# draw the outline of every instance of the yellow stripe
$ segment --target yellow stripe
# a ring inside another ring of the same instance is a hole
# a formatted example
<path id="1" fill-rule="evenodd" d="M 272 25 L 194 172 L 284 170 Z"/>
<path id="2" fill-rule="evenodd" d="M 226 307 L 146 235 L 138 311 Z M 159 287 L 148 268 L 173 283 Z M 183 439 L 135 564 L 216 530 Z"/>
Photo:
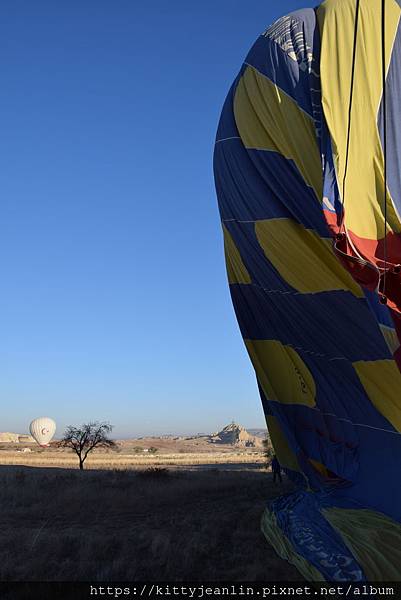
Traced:
<path id="1" fill-rule="evenodd" d="M 323 510 L 324 515 L 331 524 L 338 532 L 362 568 L 368 581 L 401 581 L 400 571 L 401 557 L 401 525 L 397 522 L 381 513 L 365 509 L 352 509 L 330 508 Z"/>
<path id="2" fill-rule="evenodd" d="M 372 403 L 377 409 L 393 426 L 397 431 L 401 432 L 401 374 L 396 364 L 393 360 L 380 360 L 376 361 L 359 361 L 352 364 L 364 388 Z"/>
<path id="3" fill-rule="evenodd" d="M 347 228 L 359 236 L 371 239 L 381 239 L 384 235 L 384 190 L 383 155 L 377 122 L 378 113 L 382 95 L 381 38 L 381 0 L 361 0 L 358 28 L 350 138 L 350 148 L 346 182 L 345 221 Z M 345 166 L 347 133 L 356 4 L 355 0 L 326 0 L 317 10 L 321 33 L 321 72 L 322 98 L 324 113 L 332 139 L 335 166 L 341 194 Z M 388 66 L 401 12 L 400 7 L 395 0 L 386 0 L 386 57 Z M 389 198 L 388 203 L 388 224 L 390 229 L 396 232 L 401 231 L 401 223 Z"/>
<path id="4" fill-rule="evenodd" d="M 341 265 L 332 250 L 331 241 L 321 237 L 313 231 L 306 229 L 300 224 L 290 219 L 272 219 L 255 222 L 255 229 L 257 238 L 266 256 L 287 283 L 300 292 L 305 293 L 314 293 L 335 290 L 348 290 L 358 297 L 363 297 L 363 292 L 350 275 Z"/>
<path id="5" fill-rule="evenodd" d="M 308 460 L 312 465 L 323 477 L 327 478 L 328 476 L 328 471 L 326 466 L 320 462 L 316 460 L 309 458 Z"/>
<path id="6" fill-rule="evenodd" d="M 295 454 L 290 447 L 278 421 L 275 416 L 269 415 L 266 418 L 267 425 L 270 437 L 276 454 L 281 465 L 286 468 L 299 472 L 301 471 Z"/>
<path id="7" fill-rule="evenodd" d="M 274 151 L 293 161 L 302 175 L 307 185 L 313 188 L 318 199 L 322 199 L 322 181 L 321 162 L 313 119 L 299 108 L 295 101 L 266 77 L 261 75 L 253 68 L 248 66 L 238 84 L 234 101 L 234 111 L 236 124 L 245 147 L 250 148 Z"/>
<path id="8" fill-rule="evenodd" d="M 228 280 L 230 284 L 247 284 L 251 283 L 251 278 L 243 262 L 240 254 L 231 235 L 223 223 L 224 244 L 226 265 Z"/>
<path id="9" fill-rule="evenodd" d="M 379 324 L 381 331 L 389 349 L 393 354 L 399 348 L 400 344 L 396 331 L 394 329 L 384 325 Z"/>
<path id="10" fill-rule="evenodd" d="M 276 340 L 249 340 L 244 340 L 259 382 L 267 398 L 271 400 L 287 404 L 301 404 L 311 407 L 315 406 L 316 387 L 312 374 L 298 353 L 292 347 L 284 345 Z"/>

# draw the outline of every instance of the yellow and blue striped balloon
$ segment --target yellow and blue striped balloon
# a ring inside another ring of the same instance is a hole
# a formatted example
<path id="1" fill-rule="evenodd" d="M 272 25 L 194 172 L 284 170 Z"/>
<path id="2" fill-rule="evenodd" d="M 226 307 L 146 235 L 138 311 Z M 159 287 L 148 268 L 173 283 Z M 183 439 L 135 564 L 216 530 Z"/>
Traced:
<path id="1" fill-rule="evenodd" d="M 326 0 L 316 9 L 299 10 L 278 20 L 257 38 L 229 92 L 219 122 L 214 155 L 215 180 L 223 231 L 227 272 L 231 295 L 243 340 L 255 370 L 268 428 L 279 460 L 299 490 L 272 503 L 263 514 L 262 529 L 279 554 L 297 566 L 308 579 L 334 581 L 392 581 L 400 579 L 401 549 L 401 376 L 400 372 L 401 304 L 401 120 L 401 0 Z"/>

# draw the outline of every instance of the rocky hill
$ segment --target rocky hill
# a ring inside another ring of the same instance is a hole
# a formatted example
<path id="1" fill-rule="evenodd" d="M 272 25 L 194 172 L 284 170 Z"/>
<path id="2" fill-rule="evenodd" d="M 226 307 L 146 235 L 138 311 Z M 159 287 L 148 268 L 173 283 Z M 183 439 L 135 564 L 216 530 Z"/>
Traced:
<path id="1" fill-rule="evenodd" d="M 34 439 L 29 435 L 15 433 L 7 432 L 0 432 L 0 443 L 34 443 Z"/>
<path id="2" fill-rule="evenodd" d="M 263 440 L 261 437 L 250 434 L 245 428 L 233 422 L 225 427 L 220 431 L 209 436 L 208 442 L 218 444 L 229 444 L 238 447 L 248 447 L 263 448 Z"/>
<path id="3" fill-rule="evenodd" d="M 267 428 L 261 429 L 263 428 L 256 428 L 254 429 L 250 428 L 252 429 L 247 429 L 248 433 L 249 433 L 254 436 L 257 437 L 264 439 L 266 439 L 267 434 L 268 436 L 268 432 Z"/>
<path id="4" fill-rule="evenodd" d="M 1 432 L 0 435 L 0 442 L 4 442 L 17 443 L 19 442 L 19 435 L 15 433 L 7 432 Z"/>

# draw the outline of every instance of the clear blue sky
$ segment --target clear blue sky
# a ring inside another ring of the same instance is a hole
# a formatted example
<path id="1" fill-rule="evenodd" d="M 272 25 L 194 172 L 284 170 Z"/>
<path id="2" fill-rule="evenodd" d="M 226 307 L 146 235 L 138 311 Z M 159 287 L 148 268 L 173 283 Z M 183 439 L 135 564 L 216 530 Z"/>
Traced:
<path id="1" fill-rule="evenodd" d="M 314 4 L 308 0 L 210 0 L 204 1 L 68 0 L 3 0 L 0 17 L 0 148 L 1 236 L 0 431 L 26 431 L 31 419 L 44 414 L 56 419 L 59 434 L 66 425 L 93 419 L 108 420 L 115 425 L 115 436 L 216 430 L 233 419 L 248 427 L 265 426 L 253 372 L 238 330 L 226 282 L 221 233 L 212 173 L 212 155 L 215 132 L 224 97 L 250 46 L 263 29 L 283 13 Z"/>

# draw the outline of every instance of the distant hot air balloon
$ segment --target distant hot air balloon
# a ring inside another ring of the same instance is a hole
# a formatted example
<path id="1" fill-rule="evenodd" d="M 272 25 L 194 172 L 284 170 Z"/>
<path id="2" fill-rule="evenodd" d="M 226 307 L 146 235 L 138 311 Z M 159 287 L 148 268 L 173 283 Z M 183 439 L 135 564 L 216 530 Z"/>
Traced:
<path id="1" fill-rule="evenodd" d="M 264 511 L 262 530 L 278 552 L 311 580 L 400 580 L 401 550 L 401 167 L 401 0 L 325 0 L 316 9 L 298 10 L 280 19 L 262 33 L 248 54 L 225 101 L 217 133 L 214 157 L 215 180 L 223 231 L 227 272 L 231 295 L 242 336 L 256 375 L 267 424 L 278 459 L 299 490 L 276 500 Z"/>
<path id="2" fill-rule="evenodd" d="M 56 429 L 56 424 L 54 420 L 48 417 L 40 417 L 33 420 L 30 425 L 29 429 L 32 436 L 36 441 L 39 445 L 43 447 L 48 446 L 55 433 Z"/>

